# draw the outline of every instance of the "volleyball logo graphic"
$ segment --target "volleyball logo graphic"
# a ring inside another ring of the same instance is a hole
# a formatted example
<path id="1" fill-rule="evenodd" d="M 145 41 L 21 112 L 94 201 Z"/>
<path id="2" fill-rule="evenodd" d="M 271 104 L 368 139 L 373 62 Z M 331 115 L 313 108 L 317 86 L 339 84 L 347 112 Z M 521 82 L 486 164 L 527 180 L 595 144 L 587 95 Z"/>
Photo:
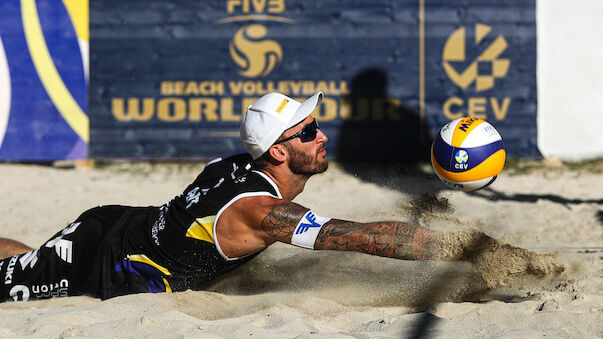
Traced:
<path id="1" fill-rule="evenodd" d="M 485 187 L 493 183 L 504 167 L 506 155 L 502 138 L 496 129 L 486 121 L 471 117 L 464 117 L 450 122 L 443 127 L 433 141 L 431 152 L 431 160 L 435 173 L 445 184 L 454 189 L 465 191 L 474 191 Z"/>
<path id="2" fill-rule="evenodd" d="M 253 24 L 241 28 L 236 32 L 229 46 L 230 53 L 233 60 L 240 68 L 238 71 L 243 76 L 252 78 L 257 77 L 263 77 L 269 74 L 282 60 L 282 48 L 275 40 L 261 40 L 267 35 L 267 28 L 258 24 Z"/>

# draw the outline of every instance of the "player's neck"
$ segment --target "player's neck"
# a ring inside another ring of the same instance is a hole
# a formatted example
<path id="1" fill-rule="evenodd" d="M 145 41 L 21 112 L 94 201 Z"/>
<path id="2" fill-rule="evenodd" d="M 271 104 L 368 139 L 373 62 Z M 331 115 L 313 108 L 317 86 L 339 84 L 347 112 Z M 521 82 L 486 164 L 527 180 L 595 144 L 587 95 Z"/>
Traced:
<path id="1" fill-rule="evenodd" d="M 287 166 L 279 167 L 273 167 L 263 168 L 261 171 L 271 178 L 276 184 L 284 200 L 291 201 L 304 190 L 305 184 L 309 178 L 309 175 L 295 174 L 290 171 Z"/>

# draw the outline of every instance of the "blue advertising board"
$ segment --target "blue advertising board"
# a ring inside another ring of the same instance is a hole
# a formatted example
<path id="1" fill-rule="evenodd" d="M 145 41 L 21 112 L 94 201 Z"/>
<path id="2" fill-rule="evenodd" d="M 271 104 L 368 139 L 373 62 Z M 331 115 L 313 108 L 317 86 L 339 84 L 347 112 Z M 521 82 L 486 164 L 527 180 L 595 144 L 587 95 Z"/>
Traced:
<path id="1" fill-rule="evenodd" d="M 238 138 L 240 120 L 247 106 L 266 93 L 276 90 L 301 101 L 319 90 L 325 92 L 325 99 L 314 115 L 329 138 L 327 145 L 330 156 L 342 159 L 402 161 L 427 157 L 432 136 L 448 121 L 461 116 L 474 116 L 488 120 L 503 135 L 508 153 L 516 155 L 536 155 L 536 48 L 535 1 L 484 0 L 442 1 L 427 0 L 323 1 L 284 0 L 138 1 L 92 0 L 90 4 L 91 51 L 90 108 L 90 156 L 100 158 L 208 158 L 244 150 Z"/>
<path id="2" fill-rule="evenodd" d="M 85 159 L 88 152 L 89 125 L 87 113 L 87 82 L 85 68 L 86 62 L 82 56 L 87 47 L 87 26 L 81 23 L 87 21 L 87 1 L 59 0 L 2 0 L 0 4 L 0 160 L 19 161 L 47 161 L 61 159 Z"/>
<path id="3" fill-rule="evenodd" d="M 536 60 L 537 52 L 534 1 L 509 0 L 497 1 L 427 0 L 425 4 L 425 118 L 433 133 L 447 122 L 463 116 L 470 116 L 488 120 L 502 135 L 508 154 L 519 156 L 538 156 L 536 127 L 537 107 Z"/>

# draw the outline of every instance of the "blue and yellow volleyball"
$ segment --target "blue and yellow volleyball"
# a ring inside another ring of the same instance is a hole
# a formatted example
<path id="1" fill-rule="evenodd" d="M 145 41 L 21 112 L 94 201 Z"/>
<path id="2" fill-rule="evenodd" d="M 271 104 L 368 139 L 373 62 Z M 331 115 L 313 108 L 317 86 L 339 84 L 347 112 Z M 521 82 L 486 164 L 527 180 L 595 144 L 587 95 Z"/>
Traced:
<path id="1" fill-rule="evenodd" d="M 502 137 L 492 125 L 481 119 L 470 117 L 463 117 L 447 123 L 440 131 L 434 139 L 431 150 L 431 163 L 436 174 L 445 184 L 454 189 L 465 191 L 473 191 L 486 187 L 493 183 L 504 167 L 506 156 Z"/>

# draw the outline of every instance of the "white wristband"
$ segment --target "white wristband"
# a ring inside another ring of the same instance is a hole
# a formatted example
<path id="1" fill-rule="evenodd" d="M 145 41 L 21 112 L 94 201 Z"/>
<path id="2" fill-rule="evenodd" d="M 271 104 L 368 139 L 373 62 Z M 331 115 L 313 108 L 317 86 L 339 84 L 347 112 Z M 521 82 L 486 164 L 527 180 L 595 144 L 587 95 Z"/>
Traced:
<path id="1" fill-rule="evenodd" d="M 323 225 L 332 218 L 321 217 L 316 215 L 309 210 L 302 218 L 296 227 L 293 235 L 291 240 L 291 244 L 305 248 L 314 249 L 314 244 L 320 230 Z"/>

